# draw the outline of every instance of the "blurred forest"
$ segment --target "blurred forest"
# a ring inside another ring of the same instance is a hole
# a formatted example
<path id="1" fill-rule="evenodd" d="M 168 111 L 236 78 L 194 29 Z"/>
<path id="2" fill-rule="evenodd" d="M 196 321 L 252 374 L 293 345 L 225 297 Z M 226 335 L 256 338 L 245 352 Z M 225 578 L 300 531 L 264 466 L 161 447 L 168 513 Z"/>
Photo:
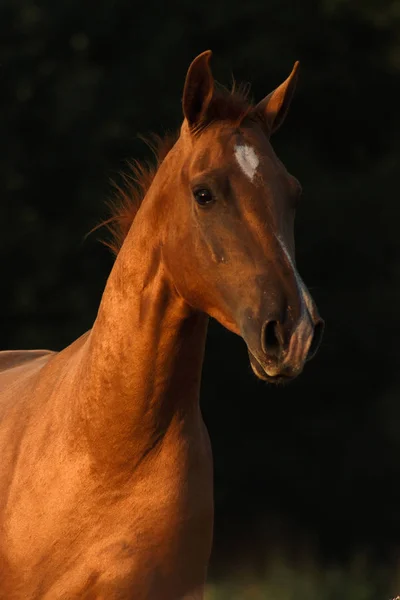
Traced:
<path id="1" fill-rule="evenodd" d="M 272 143 L 281 159 L 302 184 L 304 191 L 296 222 L 297 258 L 300 273 L 312 291 L 327 325 L 321 351 L 297 381 L 279 390 L 257 381 L 251 371 L 244 342 L 213 323 L 210 327 L 202 390 L 202 409 L 214 444 L 216 519 L 212 574 L 248 563 L 254 568 L 279 548 L 295 557 L 309 551 L 324 561 L 344 561 L 357 552 L 366 553 L 377 565 L 397 556 L 400 548 L 400 277 L 399 193 L 400 147 L 400 4 L 399 0 L 205 1 L 199 3 L 114 0 L 2 0 L 0 7 L 0 237 L 1 250 L 0 347 L 60 349 L 91 327 L 112 262 L 111 253 L 98 242 L 101 232 L 84 237 L 108 213 L 104 202 L 112 195 L 111 179 L 117 179 L 128 158 L 148 158 L 151 152 L 136 135 L 175 129 L 181 122 L 181 94 L 187 67 L 196 54 L 211 47 L 215 77 L 228 86 L 232 79 L 251 83 L 252 96 L 258 100 L 287 78 L 295 59 L 301 62 L 300 82 L 289 116 Z"/>

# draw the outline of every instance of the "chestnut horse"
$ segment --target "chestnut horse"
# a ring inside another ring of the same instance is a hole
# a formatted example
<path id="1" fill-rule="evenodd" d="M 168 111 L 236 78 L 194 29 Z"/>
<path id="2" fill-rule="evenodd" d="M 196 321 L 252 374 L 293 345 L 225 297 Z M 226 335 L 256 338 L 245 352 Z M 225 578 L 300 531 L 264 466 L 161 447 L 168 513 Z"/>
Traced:
<path id="1" fill-rule="evenodd" d="M 184 122 L 173 144 L 165 144 L 154 171 L 141 170 L 141 204 L 137 206 L 138 192 L 130 185 L 121 192 L 123 201 L 112 219 L 117 257 L 105 288 L 93 328 L 59 353 L 42 350 L 0 352 L 0 599 L 5 600 L 129 600 L 171 600 L 202 598 L 212 539 L 213 517 L 212 457 L 209 440 L 199 407 L 199 391 L 208 319 L 212 317 L 245 340 L 255 375 L 271 383 L 287 381 L 298 375 L 319 346 L 323 325 L 314 303 L 296 269 L 294 254 L 294 217 L 301 186 L 274 154 L 269 138 L 285 117 L 296 83 L 297 63 L 287 80 L 257 105 L 252 105 L 242 94 L 215 87 L 209 64 L 211 51 L 200 54 L 188 69 L 183 96 Z"/>

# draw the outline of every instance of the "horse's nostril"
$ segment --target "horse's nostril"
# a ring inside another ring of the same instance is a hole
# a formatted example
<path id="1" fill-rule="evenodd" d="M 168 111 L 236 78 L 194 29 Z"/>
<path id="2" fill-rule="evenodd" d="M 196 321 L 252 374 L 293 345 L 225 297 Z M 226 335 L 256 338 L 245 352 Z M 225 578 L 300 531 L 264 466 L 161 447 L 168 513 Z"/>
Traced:
<path id="1" fill-rule="evenodd" d="M 324 326 L 324 322 L 321 320 L 316 323 L 314 328 L 314 332 L 313 336 L 307 356 L 307 361 L 313 358 L 318 350 L 323 336 Z"/>
<path id="2" fill-rule="evenodd" d="M 265 353 L 275 357 L 279 356 L 281 352 L 282 342 L 280 331 L 280 326 L 278 322 L 271 320 L 264 325 L 262 339 L 262 348 Z"/>

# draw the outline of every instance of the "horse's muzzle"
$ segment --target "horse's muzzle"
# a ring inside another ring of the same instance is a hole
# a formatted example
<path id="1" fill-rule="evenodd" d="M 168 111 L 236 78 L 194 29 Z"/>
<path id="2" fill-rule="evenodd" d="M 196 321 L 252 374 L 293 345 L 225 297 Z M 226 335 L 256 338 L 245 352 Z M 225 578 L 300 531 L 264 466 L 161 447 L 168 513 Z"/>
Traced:
<path id="1" fill-rule="evenodd" d="M 253 370 L 257 377 L 272 383 L 285 383 L 296 377 L 302 372 L 305 362 L 314 357 L 320 345 L 324 329 L 324 321 L 320 318 L 312 319 L 308 316 L 304 316 L 289 337 L 280 321 L 269 320 L 261 327 L 261 339 L 258 349 L 253 349 L 248 343 L 250 362 Z"/>

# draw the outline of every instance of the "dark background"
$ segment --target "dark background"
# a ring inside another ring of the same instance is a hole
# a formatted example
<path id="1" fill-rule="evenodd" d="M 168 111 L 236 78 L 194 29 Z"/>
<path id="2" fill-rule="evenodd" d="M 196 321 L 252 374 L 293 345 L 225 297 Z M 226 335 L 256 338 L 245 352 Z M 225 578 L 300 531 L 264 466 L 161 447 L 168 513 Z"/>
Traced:
<path id="1" fill-rule="evenodd" d="M 399 141 L 400 7 L 396 1 L 337 0 L 292 2 L 273 0 L 217 1 L 163 3 L 116 0 L 105 2 L 66 0 L 2 0 L 0 16 L 0 243 L 1 247 L 0 344 L 3 349 L 41 347 L 60 349 L 91 327 L 113 258 L 97 240 L 102 234 L 84 235 L 107 214 L 104 202 L 111 194 L 110 179 L 115 179 L 127 159 L 148 157 L 150 152 L 136 134 L 176 128 L 181 122 L 181 93 L 187 67 L 196 54 L 210 47 L 214 51 L 213 70 L 216 78 L 229 86 L 232 72 L 237 80 L 251 82 L 253 98 L 259 100 L 287 77 L 296 58 L 301 61 L 300 83 L 287 122 L 272 141 L 280 157 L 305 189 L 296 224 L 298 266 L 328 325 L 319 355 L 289 387 L 276 389 L 256 381 L 251 372 L 244 343 L 213 322 L 210 328 L 201 402 L 212 439 L 215 463 L 216 530 L 212 568 L 259 560 L 278 545 L 294 550 L 307 547 L 325 559 L 343 560 L 354 551 L 365 550 L 384 561 L 400 544 L 400 345 L 400 254 Z"/>

